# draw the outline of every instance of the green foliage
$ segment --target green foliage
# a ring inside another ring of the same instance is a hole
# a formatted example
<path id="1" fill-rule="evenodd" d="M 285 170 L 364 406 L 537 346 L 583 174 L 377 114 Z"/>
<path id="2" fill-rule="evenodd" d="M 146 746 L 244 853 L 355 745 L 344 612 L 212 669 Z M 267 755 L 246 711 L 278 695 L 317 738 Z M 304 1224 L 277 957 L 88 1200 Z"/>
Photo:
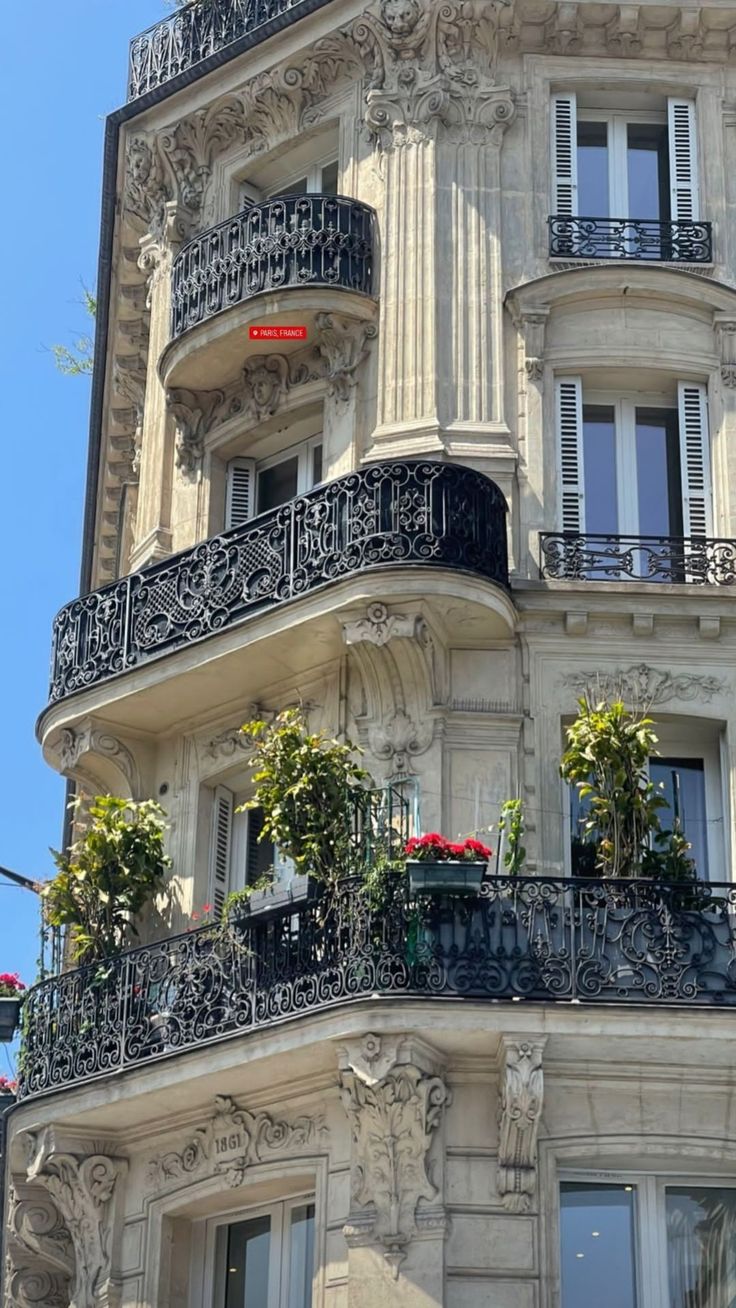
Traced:
<path id="1" fill-rule="evenodd" d="M 583 828 L 585 838 L 595 849 L 595 872 L 600 876 L 625 878 L 645 876 L 674 880 L 686 880 L 692 877 L 694 866 L 685 853 L 688 846 L 680 831 L 662 831 L 659 814 L 667 802 L 649 777 L 648 765 L 650 757 L 657 755 L 657 738 L 651 718 L 628 710 L 621 700 L 592 702 L 587 696 L 580 699 L 578 717 L 567 730 L 567 747 L 562 756 L 560 772 L 564 780 L 577 788 L 581 801 L 588 800 L 588 811 Z"/>
<path id="2" fill-rule="evenodd" d="M 50 925 L 70 927 L 70 939 L 74 960 L 80 963 L 100 962 L 115 956 L 137 932 L 134 918 L 163 888 L 166 869 L 171 865 L 164 851 L 165 814 L 154 801 L 136 802 L 108 795 L 96 797 L 87 810 L 79 797 L 72 805 L 86 828 L 67 853 L 52 851 L 59 873 L 42 891 L 45 919 Z"/>
<path id="3" fill-rule="evenodd" d="M 503 857 L 503 869 L 509 876 L 516 876 L 522 872 L 526 858 L 526 850 L 522 843 L 524 834 L 525 822 L 522 803 L 521 799 L 506 800 L 502 806 L 498 829 L 505 837 Z"/>
<path id="4" fill-rule="evenodd" d="M 366 787 L 371 781 L 370 774 L 353 760 L 357 748 L 349 741 L 343 744 L 322 734 L 310 732 L 301 709 L 283 710 L 271 724 L 260 721 L 249 722 L 241 730 L 253 740 L 254 754 L 250 763 L 255 784 L 254 797 L 244 808 L 263 808 L 264 820 L 260 839 L 270 839 L 278 849 L 293 860 L 299 874 L 309 875 L 324 883 L 330 883 L 354 870 L 353 824 L 368 813 L 369 798 Z"/>
<path id="5" fill-rule="evenodd" d="M 225 899 L 222 910 L 222 919 L 225 923 L 230 920 L 231 916 L 236 916 L 238 911 L 242 907 L 247 907 L 252 896 L 257 892 L 269 890 L 273 884 L 273 877 L 267 874 L 263 874 L 252 883 L 238 890 L 230 892 Z"/>
<path id="6" fill-rule="evenodd" d="M 94 341 L 92 336 L 85 333 L 76 338 L 70 347 L 62 344 L 53 344 L 51 349 L 57 369 L 66 376 L 90 375 L 93 370 Z M 83 298 L 81 302 L 88 315 L 94 320 L 97 312 L 97 298 L 83 285 Z"/>

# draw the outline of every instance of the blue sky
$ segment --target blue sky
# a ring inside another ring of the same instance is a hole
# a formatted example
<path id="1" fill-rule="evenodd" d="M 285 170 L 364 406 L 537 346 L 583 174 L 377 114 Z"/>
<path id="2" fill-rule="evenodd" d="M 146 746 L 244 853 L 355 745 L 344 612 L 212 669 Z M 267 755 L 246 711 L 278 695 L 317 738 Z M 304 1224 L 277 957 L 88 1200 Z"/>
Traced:
<path id="1" fill-rule="evenodd" d="M 5 8 L 3 77 L 0 81 L 0 112 L 5 126 L 2 167 L 4 202 L 0 208 L 0 248 L 3 257 L 0 328 L 4 433 L 0 589 L 3 738 L 2 790 L 5 800 L 0 830 L 0 864 L 42 880 L 54 873 L 48 847 L 60 843 L 64 793 L 63 781 L 45 765 L 34 734 L 35 720 L 46 698 L 52 618 L 60 605 L 77 594 L 89 402 L 89 380 L 60 376 L 47 349 L 55 341 L 69 342 L 86 328 L 79 279 L 94 288 L 98 242 L 101 164 L 105 115 L 124 101 L 128 38 L 169 12 L 159 0 L 34 0 L 29 4 L 10 4 Z M 34 978 L 37 953 L 37 904 L 34 896 L 0 881 L 0 971 L 18 971 L 26 982 Z M 7 1072 L 5 1048 L 0 1048 L 0 1073 Z"/>

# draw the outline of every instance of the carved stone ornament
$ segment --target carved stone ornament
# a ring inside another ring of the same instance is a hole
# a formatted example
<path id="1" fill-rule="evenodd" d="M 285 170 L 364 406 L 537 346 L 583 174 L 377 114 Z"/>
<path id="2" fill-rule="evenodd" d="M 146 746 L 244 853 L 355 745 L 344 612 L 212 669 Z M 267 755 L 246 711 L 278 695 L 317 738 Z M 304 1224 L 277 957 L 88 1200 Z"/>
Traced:
<path id="1" fill-rule="evenodd" d="M 353 321 L 334 314 L 318 313 L 314 319 L 318 334 L 318 348 L 325 362 L 329 396 L 342 403 L 347 403 L 357 382 L 357 370 L 368 354 L 368 342 L 377 336 L 377 327 L 372 323 Z"/>
<path id="2" fill-rule="evenodd" d="M 228 1096 L 218 1096 L 215 1100 L 215 1113 L 205 1125 L 197 1129 L 181 1151 L 167 1151 L 151 1160 L 148 1170 L 148 1184 L 154 1188 L 177 1184 L 190 1178 L 211 1175 L 220 1175 L 228 1186 L 241 1186 L 249 1166 L 318 1145 L 324 1128 L 320 1117 L 299 1116 L 291 1121 L 276 1119 L 264 1112 L 254 1114 L 239 1106 Z"/>
<path id="3" fill-rule="evenodd" d="M 105 760 L 112 764 L 121 774 L 132 798 L 136 798 L 141 791 L 139 770 L 131 750 L 120 740 L 108 731 L 97 727 L 89 719 L 82 722 L 75 728 L 62 728 L 57 749 L 60 769 L 64 774 L 74 776 L 99 788 L 100 782 L 94 775 L 95 758 Z"/>
<path id="4" fill-rule="evenodd" d="M 643 663 L 611 672 L 595 672 L 577 671 L 566 674 L 561 678 L 561 684 L 582 692 L 590 689 L 593 696 L 600 695 L 603 699 L 618 695 L 627 703 L 637 707 L 652 706 L 674 699 L 683 701 L 704 700 L 710 701 L 717 695 L 725 691 L 725 682 L 714 677 L 687 673 L 680 674 L 661 671 Z"/>
<path id="5" fill-rule="evenodd" d="M 6 1268 L 6 1308 L 69 1308 L 70 1300 L 70 1289 L 68 1280 L 59 1274 L 40 1268 L 18 1268 L 13 1265 L 12 1257 L 8 1257 Z"/>
<path id="6" fill-rule="evenodd" d="M 415 635 L 418 619 L 416 615 L 409 615 L 390 613 L 386 605 L 381 602 L 373 602 L 366 607 L 365 617 L 347 621 L 342 624 L 343 638 L 346 646 L 364 642 L 380 647 L 397 638 L 411 638 Z"/>
<path id="7" fill-rule="evenodd" d="M 723 384 L 730 389 L 736 387 L 736 319 L 730 318 L 725 314 L 715 314 L 714 321 L 717 341 L 720 353 L 721 361 L 720 373 Z"/>
<path id="8" fill-rule="evenodd" d="M 505 1207 L 515 1214 L 529 1211 L 536 1190 L 537 1140 L 543 1102 L 543 1081 L 542 1058 L 547 1038 L 528 1041 L 518 1037 L 502 1036 L 501 1041 L 502 1057 L 499 1113 L 498 1191 Z"/>
<path id="9" fill-rule="evenodd" d="M 40 1182 L 51 1196 L 69 1232 L 74 1249 L 75 1261 L 71 1300 L 74 1308 L 118 1308 L 122 1288 L 113 1268 L 114 1204 L 116 1189 L 127 1168 L 126 1161 L 99 1154 L 85 1156 L 57 1151 L 48 1147 L 44 1138 L 30 1137 L 32 1155 L 27 1179 Z"/>
<path id="10" fill-rule="evenodd" d="M 371 1035 L 339 1052 L 339 1082 L 342 1100 L 349 1119 L 353 1143 L 352 1166 L 352 1195 L 357 1211 L 351 1213 L 345 1232 L 348 1242 L 375 1241 L 383 1246 L 385 1257 L 396 1277 L 408 1244 L 418 1231 L 420 1202 L 433 1202 L 439 1194 L 428 1173 L 429 1148 L 451 1097 L 443 1079 L 427 1066 L 427 1058 L 414 1049 L 411 1040 L 384 1041 L 379 1035 Z M 429 1217 L 441 1223 L 442 1214 L 435 1211 Z"/>
<path id="11" fill-rule="evenodd" d="M 200 466 L 204 450 L 204 437 L 214 411 L 224 400 L 224 391 L 197 392 L 187 389 L 179 388 L 168 390 L 166 397 L 167 406 L 176 423 L 176 447 L 175 460 L 177 468 L 186 476 L 193 476 Z"/>
<path id="12" fill-rule="evenodd" d="M 376 758 L 390 761 L 390 775 L 394 776 L 405 775 L 411 772 L 410 759 L 426 752 L 434 738 L 435 723 L 432 718 L 417 725 L 403 708 L 398 708 L 386 721 L 369 729 L 369 741 L 371 751 Z"/>
<path id="13" fill-rule="evenodd" d="M 606 45 L 608 50 L 612 55 L 620 57 L 630 57 L 640 53 L 643 43 L 643 36 L 641 24 L 641 7 L 637 4 L 625 4 L 619 6 L 614 16 L 606 26 Z"/>

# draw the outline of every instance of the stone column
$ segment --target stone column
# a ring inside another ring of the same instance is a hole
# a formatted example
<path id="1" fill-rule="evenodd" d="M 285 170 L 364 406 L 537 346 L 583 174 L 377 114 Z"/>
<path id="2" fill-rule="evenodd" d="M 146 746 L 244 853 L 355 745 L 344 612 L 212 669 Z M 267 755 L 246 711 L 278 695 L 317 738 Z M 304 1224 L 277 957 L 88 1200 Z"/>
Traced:
<path id="1" fill-rule="evenodd" d="M 434 1138 L 441 1135 L 442 1116 L 451 1097 L 439 1068 L 435 1051 L 414 1036 L 386 1037 L 370 1034 L 339 1050 L 339 1086 L 352 1133 L 352 1206 L 344 1232 L 349 1250 L 349 1308 L 375 1308 L 376 1304 L 430 1308 L 443 1302 L 445 1214 L 442 1202 L 442 1164 L 429 1172 L 429 1157 Z"/>

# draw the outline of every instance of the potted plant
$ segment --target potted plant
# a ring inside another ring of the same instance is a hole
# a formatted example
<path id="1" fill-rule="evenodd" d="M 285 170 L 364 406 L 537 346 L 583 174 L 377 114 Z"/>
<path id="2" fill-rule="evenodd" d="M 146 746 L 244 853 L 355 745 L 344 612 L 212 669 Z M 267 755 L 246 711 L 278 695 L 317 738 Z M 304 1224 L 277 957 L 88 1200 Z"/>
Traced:
<path id="1" fill-rule="evenodd" d="M 452 843 L 438 833 L 430 833 L 424 836 L 411 838 L 405 847 L 406 863 L 410 889 L 413 893 L 426 893 L 478 894 L 493 851 L 472 837 L 460 843 Z"/>
<path id="2" fill-rule="evenodd" d="M 0 1075 L 0 1114 L 15 1101 L 17 1094 L 17 1081 L 4 1075 Z"/>
<path id="3" fill-rule="evenodd" d="M 135 919 L 163 888 L 170 860 L 164 853 L 165 813 L 155 801 L 138 802 L 109 795 L 99 796 L 87 807 L 79 796 L 73 805 L 83 832 L 66 853 L 53 852 L 59 874 L 43 889 L 45 920 L 51 926 L 68 926 L 73 960 L 81 964 L 101 962 L 115 957 L 138 933 Z"/>
<path id="4" fill-rule="evenodd" d="M 287 882 L 280 883 L 274 871 L 227 898 L 225 914 L 230 922 L 267 908 L 287 907 L 318 894 L 320 886 L 332 886 L 357 868 L 354 832 L 369 803 L 369 774 L 353 760 L 357 749 L 350 741 L 342 743 L 309 730 L 302 709 L 292 708 L 279 713 L 273 722 L 253 721 L 241 728 L 253 741 L 253 755 L 250 761 L 254 783 L 254 796 L 244 807 L 262 809 L 263 817 L 259 840 L 270 840 L 280 855 L 292 861 L 294 872 Z"/>
<path id="5" fill-rule="evenodd" d="M 0 1042 L 11 1042 L 18 1025 L 22 995 L 26 987 L 20 980 L 17 973 L 2 973 L 0 977 Z"/>

